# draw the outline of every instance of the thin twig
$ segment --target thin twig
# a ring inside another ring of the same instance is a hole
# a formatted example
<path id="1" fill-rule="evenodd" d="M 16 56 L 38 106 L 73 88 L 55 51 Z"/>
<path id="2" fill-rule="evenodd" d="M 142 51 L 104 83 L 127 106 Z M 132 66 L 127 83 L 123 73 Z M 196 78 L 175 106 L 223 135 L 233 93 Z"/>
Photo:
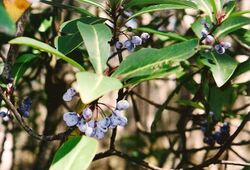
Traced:
<path id="1" fill-rule="evenodd" d="M 64 132 L 56 134 L 50 135 L 41 135 L 37 133 L 27 125 L 21 116 L 21 115 L 17 110 L 13 104 L 11 102 L 4 94 L 3 90 L 0 87 L 0 96 L 4 101 L 9 109 L 11 110 L 14 115 L 14 116 L 19 124 L 27 133 L 33 137 L 38 140 L 49 141 L 58 140 L 62 140 L 69 136 L 74 129 L 75 128 L 70 128 Z"/>

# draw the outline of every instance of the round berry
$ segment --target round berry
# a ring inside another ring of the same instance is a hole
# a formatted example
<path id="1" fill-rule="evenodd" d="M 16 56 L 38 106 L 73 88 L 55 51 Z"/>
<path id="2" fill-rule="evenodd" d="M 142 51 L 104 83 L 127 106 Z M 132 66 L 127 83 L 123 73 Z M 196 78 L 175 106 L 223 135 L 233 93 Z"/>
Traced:
<path id="1" fill-rule="evenodd" d="M 79 118 L 77 114 L 78 113 L 73 112 L 68 112 L 63 115 L 63 119 L 67 125 L 67 126 L 71 126 L 69 127 L 74 126 L 79 122 Z"/>
<path id="2" fill-rule="evenodd" d="M 130 40 L 126 40 L 124 43 L 124 47 L 129 51 L 132 52 L 130 51 L 134 51 L 135 47 L 135 43 L 134 45 Z"/>
<path id="3" fill-rule="evenodd" d="M 89 127 L 87 127 L 85 131 L 85 135 L 91 137 L 93 137 L 94 133 L 95 132 L 93 128 Z"/>
<path id="4" fill-rule="evenodd" d="M 87 120 L 91 119 L 91 118 L 93 114 L 91 109 L 89 108 L 85 108 L 87 109 L 84 109 L 82 114 L 85 120 Z"/>
<path id="5" fill-rule="evenodd" d="M 225 48 L 223 47 L 219 44 L 216 44 L 218 45 L 214 45 L 216 46 L 214 47 L 217 53 L 220 54 L 224 54 L 225 52 Z"/>
<path id="6" fill-rule="evenodd" d="M 138 36 L 133 36 L 131 40 L 132 43 L 136 45 L 141 45 L 142 43 L 142 39 Z"/>
<path id="7" fill-rule="evenodd" d="M 209 35 L 208 34 L 207 30 L 203 29 L 201 32 L 201 36 L 204 38 L 205 38 Z"/>
<path id="8" fill-rule="evenodd" d="M 81 119 L 77 124 L 78 129 L 82 132 L 85 132 L 88 126 L 87 125 L 84 119 Z"/>
<path id="9" fill-rule="evenodd" d="M 221 42 L 221 45 L 226 49 L 231 48 L 232 44 L 231 46 L 231 43 L 227 42 Z"/>
<path id="10" fill-rule="evenodd" d="M 122 49 L 123 47 L 123 43 L 122 43 L 118 41 L 117 41 L 115 45 L 116 48 L 118 49 Z"/>
<path id="11" fill-rule="evenodd" d="M 141 37 L 142 41 L 144 42 L 150 38 L 150 35 L 149 34 L 144 32 L 145 33 L 142 33 L 140 37 Z"/>
<path id="12" fill-rule="evenodd" d="M 3 111 L 1 112 L 0 113 L 0 117 L 4 117 L 7 116 L 7 113 Z"/>
<path id="13" fill-rule="evenodd" d="M 116 110 L 124 110 L 128 109 L 129 105 L 128 101 L 126 100 L 120 100 L 117 104 L 116 108 L 118 109 Z"/>
<path id="14" fill-rule="evenodd" d="M 209 45 L 212 45 L 215 41 L 214 37 L 210 35 L 207 35 L 206 39 L 205 37 L 205 43 Z"/>

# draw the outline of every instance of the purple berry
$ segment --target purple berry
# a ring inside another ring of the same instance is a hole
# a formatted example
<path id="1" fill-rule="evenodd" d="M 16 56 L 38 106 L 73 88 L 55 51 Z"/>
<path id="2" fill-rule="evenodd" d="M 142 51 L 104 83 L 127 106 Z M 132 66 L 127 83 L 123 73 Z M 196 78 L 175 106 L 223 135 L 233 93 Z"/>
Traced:
<path id="1" fill-rule="evenodd" d="M 64 93 L 63 98 L 63 100 L 67 102 L 72 100 L 72 99 L 76 94 L 76 90 L 74 88 L 70 88 Z"/>
<path id="2" fill-rule="evenodd" d="M 124 46 L 128 51 L 132 52 L 130 51 L 134 51 L 135 47 L 135 44 L 132 43 L 131 40 L 127 40 L 124 42 Z"/>
<path id="3" fill-rule="evenodd" d="M 119 110 L 124 110 L 128 109 L 129 105 L 128 101 L 126 100 L 122 100 L 118 102 L 116 107 L 118 111 Z"/>
<path id="4" fill-rule="evenodd" d="M 93 114 L 91 109 L 89 108 L 85 108 L 87 109 L 84 109 L 82 114 L 84 119 L 87 120 L 91 119 L 91 118 Z"/>
<path id="5" fill-rule="evenodd" d="M 208 34 L 207 30 L 203 29 L 201 32 L 201 36 L 204 38 L 205 38 L 209 35 Z"/>
<path id="6" fill-rule="evenodd" d="M 82 132 L 85 132 L 88 126 L 87 125 L 87 124 L 84 119 L 81 119 L 77 124 L 78 129 Z"/>
<path id="7" fill-rule="evenodd" d="M 29 97 L 25 98 L 20 104 L 18 110 L 21 114 L 22 116 L 26 118 L 29 117 L 29 113 L 31 108 L 32 102 L 31 98 Z"/>
<path id="8" fill-rule="evenodd" d="M 95 132 L 93 128 L 89 127 L 87 127 L 85 131 L 85 135 L 91 137 L 93 137 Z"/>
<path id="9" fill-rule="evenodd" d="M 133 36 L 131 40 L 131 42 L 137 46 L 142 44 L 142 39 L 138 36 Z"/>
<path id="10" fill-rule="evenodd" d="M 2 117 L 2 118 L 8 115 L 7 114 L 7 113 L 3 111 L 1 112 L 0 113 L 0 117 Z"/>
<path id="11" fill-rule="evenodd" d="M 205 43 L 210 45 L 214 43 L 215 41 L 214 37 L 210 35 L 207 35 L 206 39 L 205 37 Z"/>
<path id="12" fill-rule="evenodd" d="M 218 54 L 224 54 L 225 52 L 225 48 L 223 47 L 219 44 L 218 44 L 214 46 L 215 49 Z"/>
<path id="13" fill-rule="evenodd" d="M 231 48 L 232 44 L 231 46 L 231 43 L 227 42 L 221 42 L 221 46 L 225 48 L 226 49 Z"/>
<path id="14" fill-rule="evenodd" d="M 115 47 L 118 49 L 122 49 L 123 47 L 123 43 L 122 43 L 118 41 L 115 43 Z"/>
<path id="15" fill-rule="evenodd" d="M 63 115 L 63 119 L 67 125 L 68 126 L 70 127 L 73 126 L 77 125 L 78 121 L 79 123 L 79 118 L 76 112 L 68 112 Z"/>
<path id="16" fill-rule="evenodd" d="M 145 43 L 150 37 L 151 36 L 147 33 L 142 33 L 140 37 L 141 37 L 143 43 Z"/>

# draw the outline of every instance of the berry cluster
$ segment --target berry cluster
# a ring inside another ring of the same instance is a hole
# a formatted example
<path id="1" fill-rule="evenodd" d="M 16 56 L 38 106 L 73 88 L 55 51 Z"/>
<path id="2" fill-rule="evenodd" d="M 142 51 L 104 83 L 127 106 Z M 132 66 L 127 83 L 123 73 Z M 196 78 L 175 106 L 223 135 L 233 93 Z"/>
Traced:
<path id="1" fill-rule="evenodd" d="M 124 43 L 117 41 L 115 45 L 116 48 L 119 49 L 125 48 L 129 51 L 131 52 L 132 50 L 133 52 L 136 47 L 137 46 L 141 45 L 147 41 L 150 37 L 151 36 L 147 33 L 142 33 L 140 37 L 138 36 L 134 36 L 130 39 L 126 40 Z"/>
<path id="2" fill-rule="evenodd" d="M 20 104 L 18 110 L 21 114 L 22 116 L 26 118 L 29 117 L 29 113 L 31 108 L 32 102 L 32 101 L 30 97 L 26 97 Z"/>
<path id="3" fill-rule="evenodd" d="M 107 132 L 109 128 L 112 129 L 118 126 L 124 126 L 126 125 L 128 121 L 126 117 L 121 114 L 121 110 L 125 110 L 129 107 L 129 103 L 125 100 L 122 100 L 117 103 L 116 109 L 112 111 L 112 114 L 108 116 L 104 116 L 103 118 L 98 120 L 96 115 L 95 117 L 94 114 L 93 109 L 90 107 L 85 108 L 82 112 L 82 113 L 79 114 L 75 112 L 68 112 L 64 114 L 63 119 L 65 121 L 66 125 L 70 127 L 77 126 L 79 130 L 87 136 L 94 137 L 100 140 L 100 139 L 104 138 L 105 133 Z M 63 99 L 67 98 L 66 102 L 67 101 L 69 101 L 68 99 L 71 98 L 76 94 L 75 90 L 71 90 L 73 89 L 71 88 L 63 95 Z"/>
<path id="4" fill-rule="evenodd" d="M 212 146 L 216 143 L 215 142 L 221 145 L 225 143 L 223 142 L 227 141 L 225 140 L 230 136 L 229 129 L 230 131 L 229 124 L 226 122 L 221 126 L 219 131 L 211 132 L 208 127 L 207 125 L 202 127 L 201 130 L 203 131 L 204 135 L 204 143 L 208 144 L 208 145 Z"/>
<path id="5" fill-rule="evenodd" d="M 211 35 L 209 25 L 205 20 L 202 20 L 201 23 L 204 27 L 204 28 L 201 32 L 202 38 L 204 43 L 208 45 L 212 45 L 217 41 L 215 40 L 213 35 Z M 226 50 L 227 49 L 231 48 L 231 43 L 227 42 L 220 42 L 215 45 L 214 46 L 215 51 L 219 54 L 224 54 Z"/>

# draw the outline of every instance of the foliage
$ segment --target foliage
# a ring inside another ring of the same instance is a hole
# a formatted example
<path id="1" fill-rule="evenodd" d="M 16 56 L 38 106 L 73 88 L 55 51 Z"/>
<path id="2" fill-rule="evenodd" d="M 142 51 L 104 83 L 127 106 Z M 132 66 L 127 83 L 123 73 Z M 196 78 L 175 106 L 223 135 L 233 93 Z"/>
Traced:
<path id="1" fill-rule="evenodd" d="M 171 150 L 167 151 L 161 148 L 150 148 L 147 154 L 143 148 L 149 147 L 143 138 L 132 135 L 121 139 L 121 146 L 128 150 L 132 157 L 117 150 L 114 145 L 117 125 L 125 126 L 132 117 L 121 116 L 119 107 L 128 107 L 126 102 L 121 106 L 122 99 L 130 98 L 133 104 L 132 108 L 136 122 L 137 131 L 147 136 L 152 146 L 161 134 L 159 130 L 164 110 L 172 110 L 182 115 L 177 127 L 181 137 L 181 142 L 186 142 L 185 131 L 188 120 L 192 121 L 193 126 L 202 130 L 204 134 L 204 142 L 212 147 L 217 143 L 222 146 L 216 157 L 193 166 L 197 169 L 208 166 L 213 163 L 219 163 L 219 158 L 224 151 L 229 148 L 235 136 L 229 134 L 229 126 L 226 122 L 232 117 L 238 117 L 237 112 L 232 109 L 240 95 L 249 97 L 249 79 L 236 84 L 235 80 L 250 70 L 249 64 L 250 38 L 248 29 L 250 22 L 249 17 L 245 16 L 250 11 L 240 11 L 236 0 L 227 1 L 219 0 L 114 0 L 99 1 L 95 0 L 80 0 L 76 3 L 65 3 L 61 1 L 48 1 L 44 0 L 38 3 L 51 5 L 38 14 L 31 13 L 30 20 L 32 21 L 25 26 L 25 14 L 18 20 L 17 29 L 15 27 L 16 16 L 7 9 L 6 1 L 0 3 L 0 29 L 1 45 L 7 43 L 13 48 L 16 54 L 9 52 L 6 57 L 2 57 L 1 84 L 5 92 L 2 97 L 8 112 L 2 116 L 14 115 L 24 129 L 35 138 L 45 141 L 57 139 L 63 141 L 62 146 L 58 149 L 50 166 L 50 170 L 68 170 L 87 169 L 93 159 L 103 158 L 107 156 L 116 155 L 150 169 L 150 165 L 138 160 L 153 156 L 158 162 L 158 166 L 162 167 L 166 158 L 170 155 Z M 77 104 L 69 109 L 63 118 L 69 127 L 67 131 L 59 135 L 49 136 L 36 134 L 23 120 L 24 116 L 19 114 L 20 108 L 15 108 L 15 103 L 19 103 L 25 94 L 22 90 L 23 82 L 32 83 L 27 81 L 36 72 L 34 79 L 43 74 L 42 70 L 46 71 L 44 101 L 49 110 L 55 111 L 60 104 L 59 95 L 65 101 L 75 100 Z M 145 82 L 168 77 L 173 74 L 176 78 L 176 87 L 162 105 L 148 99 L 143 99 L 157 108 L 151 124 L 151 132 L 145 131 L 140 123 L 140 110 L 136 104 L 134 89 Z M 97 154 L 97 141 L 92 138 L 102 139 L 108 128 L 112 129 L 110 148 L 104 153 Z M 75 74 L 73 80 L 77 85 L 76 91 L 72 88 L 63 95 L 62 91 L 66 91 L 66 86 L 72 86 L 58 77 L 64 74 L 65 66 Z M 185 152 L 187 143 L 182 143 L 178 154 L 182 154 L 181 163 L 173 168 L 187 168 L 191 165 Z M 110 92 L 117 94 L 116 105 L 115 109 L 100 100 Z M 183 31 L 181 23 L 190 8 L 196 14 L 191 16 L 194 20 L 187 29 Z M 244 55 L 248 56 L 246 61 L 237 61 L 237 55 Z M 178 94 L 178 99 L 174 102 L 179 108 L 173 108 L 169 105 Z M 189 97 L 182 100 L 181 93 L 183 88 Z M 194 119 L 196 109 L 202 114 L 201 118 Z M 147 16 L 150 18 L 147 24 L 140 21 Z M 201 80 L 194 80 L 195 75 L 199 75 Z M 99 12 L 94 13 L 88 8 L 93 8 Z M 45 29 L 38 29 L 44 24 L 46 25 Z M 52 84 L 59 78 L 60 83 Z M 216 126 L 221 126 L 220 131 L 216 130 Z M 24 0 L 30 6 L 32 2 Z M 101 104 L 107 108 L 104 112 Z M 65 86 L 59 86 L 62 81 Z M 21 34 L 19 27 L 23 27 Z M 66 9 L 64 14 L 61 9 Z M 170 21 L 172 16 L 175 21 Z"/>

